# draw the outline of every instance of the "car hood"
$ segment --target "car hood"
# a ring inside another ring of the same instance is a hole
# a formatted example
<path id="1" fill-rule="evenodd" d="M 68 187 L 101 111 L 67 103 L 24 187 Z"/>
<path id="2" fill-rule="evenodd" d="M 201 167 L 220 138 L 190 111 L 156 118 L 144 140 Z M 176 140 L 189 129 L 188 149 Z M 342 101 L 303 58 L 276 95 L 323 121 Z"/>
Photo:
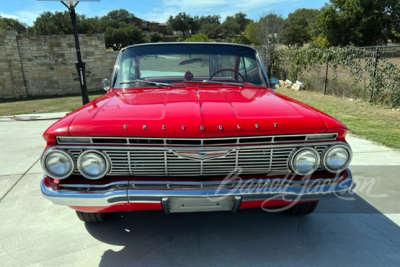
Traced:
<path id="1" fill-rule="evenodd" d="M 260 88 L 212 88 L 190 87 L 192 88 L 162 89 L 115 89 L 76 112 L 74 117 L 69 126 L 69 135 L 78 136 L 133 136 L 176 137 L 224 136 L 281 134 L 327 132 L 327 126 L 324 117 L 328 116 L 299 102 L 277 94 L 270 89 Z M 334 127 L 344 127 L 341 123 L 333 121 Z"/>

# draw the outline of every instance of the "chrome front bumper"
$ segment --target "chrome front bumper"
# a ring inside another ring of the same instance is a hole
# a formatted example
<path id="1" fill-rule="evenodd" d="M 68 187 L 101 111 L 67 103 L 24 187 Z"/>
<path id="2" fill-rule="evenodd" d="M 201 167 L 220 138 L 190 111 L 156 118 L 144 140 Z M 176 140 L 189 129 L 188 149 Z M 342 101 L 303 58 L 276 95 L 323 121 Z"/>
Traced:
<path id="1" fill-rule="evenodd" d="M 170 197 L 193 198 L 213 198 L 230 196 L 234 199 L 240 199 L 241 202 L 264 200 L 282 200 L 293 201 L 316 200 L 333 197 L 350 192 L 353 187 L 352 175 L 349 169 L 346 179 L 328 178 L 308 180 L 308 184 L 303 181 L 293 181 L 285 179 L 275 178 L 259 180 L 238 180 L 226 182 L 191 182 L 149 181 L 125 181 L 112 183 L 104 185 L 81 185 L 83 184 L 63 185 L 61 189 L 55 190 L 45 184 L 44 179 L 41 182 L 41 190 L 44 196 L 57 205 L 76 206 L 109 206 L 114 204 L 127 203 L 161 203 Z"/>

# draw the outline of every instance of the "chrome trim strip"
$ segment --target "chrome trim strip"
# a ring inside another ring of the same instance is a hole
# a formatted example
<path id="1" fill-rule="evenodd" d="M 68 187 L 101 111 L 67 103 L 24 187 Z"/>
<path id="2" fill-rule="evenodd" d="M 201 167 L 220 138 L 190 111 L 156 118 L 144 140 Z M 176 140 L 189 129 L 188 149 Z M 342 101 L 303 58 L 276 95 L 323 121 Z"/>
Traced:
<path id="1" fill-rule="evenodd" d="M 60 136 L 56 137 L 57 141 L 57 144 L 94 144 L 93 139 L 123 139 L 127 142 L 120 145 L 124 145 L 131 144 L 129 140 L 131 139 L 142 140 L 146 140 L 163 141 L 162 145 L 167 146 L 169 140 L 174 141 L 199 141 L 202 146 L 204 142 L 209 140 L 214 141 L 222 140 L 221 141 L 233 140 L 231 144 L 241 144 L 240 140 L 247 140 L 265 138 L 271 138 L 271 142 L 267 143 L 283 143 L 305 141 L 333 141 L 337 140 L 338 133 L 318 133 L 316 134 L 305 134 L 283 135 L 249 136 L 235 137 L 201 138 L 158 138 L 148 137 L 150 138 L 142 137 L 103 137 L 99 136 L 93 137 L 82 137 Z M 304 137 L 304 139 L 283 141 L 275 141 L 275 137 L 283 138 L 287 138 Z M 90 139 L 90 143 L 84 143 L 81 141 L 86 139 Z M 78 142 L 68 141 L 63 141 L 63 139 L 72 140 L 76 139 Z M 224 143 L 219 144 L 215 144 L 214 146 L 224 145 Z M 143 125 L 143 129 L 147 129 L 147 125 Z M 313 139 L 313 137 L 322 137 L 318 139 Z M 254 143 L 260 143 L 260 141 L 254 141 Z M 259 128 L 258 124 L 256 124 L 256 128 Z M 247 144 L 250 142 L 246 142 L 242 144 Z M 182 144 L 185 146 L 188 144 Z M 105 144 L 110 144 L 108 143 L 102 143 Z"/>
<path id="2" fill-rule="evenodd" d="M 98 193 L 93 193 L 74 191 L 65 192 L 52 190 L 51 188 L 45 186 L 43 179 L 40 186 L 42 193 L 45 197 L 57 205 L 74 206 L 109 206 L 113 204 L 124 203 L 128 203 L 128 199 L 127 190 L 114 190 L 106 192 Z"/>
<path id="3" fill-rule="evenodd" d="M 156 150 L 158 151 L 165 150 L 169 151 L 170 150 L 174 150 L 178 148 L 181 150 L 200 150 L 204 151 L 209 150 L 215 150 L 215 147 L 211 146 L 203 146 L 201 147 L 197 146 L 173 147 L 169 146 L 165 147 L 157 146 L 154 147 L 144 146 L 99 146 L 71 145 L 65 146 L 67 145 L 56 145 L 55 148 L 68 149 L 96 149 L 119 150 L 147 150 L 152 151 Z M 323 142 L 307 143 L 285 144 L 272 145 L 244 146 L 224 146 L 224 149 L 231 150 L 235 149 L 238 150 L 251 149 L 274 148 L 291 148 L 295 147 L 316 146 L 337 145 L 342 144 L 346 145 L 346 143 L 339 141 L 335 142 Z"/>

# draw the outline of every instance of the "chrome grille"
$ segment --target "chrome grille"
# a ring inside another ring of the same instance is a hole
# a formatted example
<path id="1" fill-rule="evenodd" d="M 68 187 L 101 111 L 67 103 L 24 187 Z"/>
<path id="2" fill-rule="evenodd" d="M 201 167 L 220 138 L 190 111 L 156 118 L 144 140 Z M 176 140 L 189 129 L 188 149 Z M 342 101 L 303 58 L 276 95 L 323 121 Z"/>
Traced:
<path id="1" fill-rule="evenodd" d="M 205 176 L 226 175 L 236 170 L 241 170 L 241 174 L 280 173 L 286 173 L 290 172 L 288 161 L 291 154 L 296 148 L 295 146 L 269 148 L 266 146 L 261 148 L 238 148 L 234 151 L 225 157 L 212 159 L 201 161 L 179 157 L 171 150 L 162 147 L 150 150 L 137 148 L 128 150 L 126 149 L 113 149 L 105 147 L 101 150 L 111 159 L 111 169 L 108 175 L 161 176 Z M 83 150 L 81 149 L 67 149 L 77 159 Z M 313 146 L 321 155 L 328 145 L 320 145 L 318 146 Z"/>

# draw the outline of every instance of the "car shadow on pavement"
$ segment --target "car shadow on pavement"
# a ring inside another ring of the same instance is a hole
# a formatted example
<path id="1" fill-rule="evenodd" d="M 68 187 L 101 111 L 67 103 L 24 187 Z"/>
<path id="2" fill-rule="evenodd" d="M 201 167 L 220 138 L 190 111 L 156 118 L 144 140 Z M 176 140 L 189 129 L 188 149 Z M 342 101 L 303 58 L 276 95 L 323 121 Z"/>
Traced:
<path id="1" fill-rule="evenodd" d="M 354 265 L 393 265 L 399 263 L 400 227 L 359 197 L 355 196 L 355 200 L 349 201 L 335 199 L 321 201 L 315 213 L 309 216 L 297 217 L 276 213 L 266 213 L 260 209 L 244 210 L 234 213 L 190 213 L 165 215 L 162 211 L 119 213 L 113 214 L 105 224 L 86 224 L 87 231 L 95 238 L 102 242 L 123 247 L 120 251 L 106 250 L 99 266 L 227 266 L 304 265 L 335 266 L 339 264 Z"/>

